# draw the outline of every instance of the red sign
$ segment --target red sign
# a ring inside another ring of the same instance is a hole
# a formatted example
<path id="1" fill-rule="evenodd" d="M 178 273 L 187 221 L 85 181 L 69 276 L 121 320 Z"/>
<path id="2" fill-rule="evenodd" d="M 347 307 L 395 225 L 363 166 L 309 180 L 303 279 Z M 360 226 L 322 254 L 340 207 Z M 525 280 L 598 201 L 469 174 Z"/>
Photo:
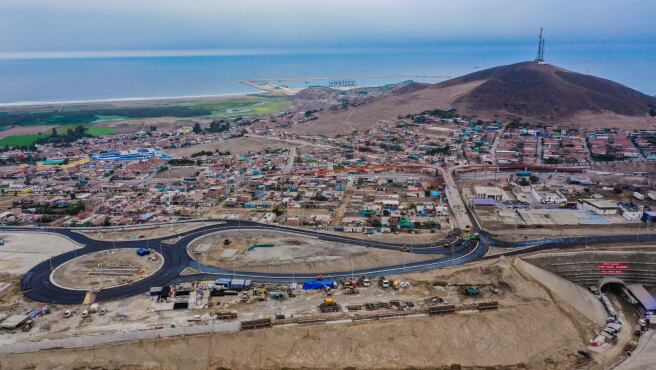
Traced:
<path id="1" fill-rule="evenodd" d="M 629 264 L 622 262 L 603 262 L 596 266 L 595 267 L 596 269 L 601 271 L 602 274 L 615 275 L 623 274 L 625 270 L 629 270 L 630 266 Z"/>

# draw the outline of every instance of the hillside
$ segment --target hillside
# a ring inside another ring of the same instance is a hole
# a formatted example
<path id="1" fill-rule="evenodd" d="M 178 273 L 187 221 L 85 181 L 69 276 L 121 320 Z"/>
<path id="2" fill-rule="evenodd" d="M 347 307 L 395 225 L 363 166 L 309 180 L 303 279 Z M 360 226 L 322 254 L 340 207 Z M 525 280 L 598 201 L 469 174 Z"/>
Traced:
<path id="1" fill-rule="evenodd" d="M 505 119 L 512 117 L 532 122 L 553 123 L 572 125 L 624 127 L 629 128 L 654 127 L 656 121 L 648 115 L 651 105 L 656 105 L 656 99 L 613 81 L 569 71 L 549 64 L 537 64 L 533 62 L 523 62 L 483 70 L 436 84 L 410 84 L 394 90 L 388 94 L 360 106 L 344 110 L 327 112 L 307 127 L 298 128 L 308 133 L 321 134 L 350 133 L 354 130 L 367 129 L 381 120 L 391 120 L 398 116 L 430 109 L 456 108 L 461 114 L 484 119 Z"/>

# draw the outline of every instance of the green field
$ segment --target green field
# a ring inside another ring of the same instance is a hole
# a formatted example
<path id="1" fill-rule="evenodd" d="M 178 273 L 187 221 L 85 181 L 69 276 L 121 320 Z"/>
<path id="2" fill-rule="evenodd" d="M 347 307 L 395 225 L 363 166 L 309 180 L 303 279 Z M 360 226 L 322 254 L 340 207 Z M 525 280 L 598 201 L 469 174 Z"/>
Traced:
<path id="1" fill-rule="evenodd" d="M 46 132 L 39 134 L 8 136 L 0 139 L 0 147 L 29 147 L 39 139 L 51 136 L 51 130 L 46 130 Z M 95 137 L 106 136 L 116 134 L 116 130 L 114 128 L 104 127 L 93 127 L 86 125 L 84 126 L 87 127 L 86 134 Z M 56 129 L 59 134 L 65 134 L 69 129 L 73 129 L 77 126 L 68 125 L 70 126 L 58 126 Z"/>
<path id="2" fill-rule="evenodd" d="M 17 126 L 25 126 L 42 124 L 53 125 L 64 125 L 91 124 L 99 122 L 108 122 L 133 119 L 165 117 L 187 118 L 207 116 L 216 116 L 231 117 L 251 115 L 261 115 L 279 112 L 290 105 L 291 100 L 284 98 L 250 97 L 237 98 L 214 101 L 193 101 L 186 103 L 175 103 L 153 106 L 121 107 L 103 106 L 79 108 L 69 107 L 50 111 L 40 110 L 19 110 L 7 112 L 0 111 L 0 127 Z"/>
<path id="3" fill-rule="evenodd" d="M 215 102 L 192 103 L 188 103 L 183 106 L 186 106 L 201 109 L 206 109 L 211 111 L 212 115 L 217 116 L 229 117 L 272 114 L 285 109 L 292 103 L 287 99 L 271 99 L 263 98 L 261 99 L 238 99 Z"/>
<path id="4" fill-rule="evenodd" d="M 232 117 L 255 116 L 276 113 L 285 109 L 291 104 L 291 100 L 284 98 L 250 97 L 245 98 L 239 98 L 214 101 L 207 101 L 183 103 L 149 107 L 102 108 L 79 110 L 42 111 L 36 112 L 28 111 L 0 112 L 0 127 L 13 126 L 30 126 L 42 124 L 56 124 L 58 133 L 63 134 L 81 124 L 87 127 L 87 134 L 93 136 L 101 136 L 112 135 L 116 133 L 115 129 L 107 127 L 94 127 L 93 123 L 104 122 L 109 122 L 141 118 L 170 117 L 176 117 L 182 120 L 202 116 Z M 10 136 L 0 139 L 0 147 L 28 147 L 38 140 L 50 136 L 51 130 L 45 129 L 41 134 L 34 134 Z"/>

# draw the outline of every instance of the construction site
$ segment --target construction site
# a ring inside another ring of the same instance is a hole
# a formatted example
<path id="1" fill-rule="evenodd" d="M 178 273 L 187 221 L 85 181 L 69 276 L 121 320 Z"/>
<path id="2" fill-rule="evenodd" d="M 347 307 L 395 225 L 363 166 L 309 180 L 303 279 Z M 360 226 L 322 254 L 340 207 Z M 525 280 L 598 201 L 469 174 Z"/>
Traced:
<path id="1" fill-rule="evenodd" d="M 637 301 L 632 304 L 622 290 L 604 288 L 601 292 L 589 289 L 604 273 L 590 264 L 591 281 L 568 274 L 566 261 L 573 258 L 538 252 L 524 257 L 495 258 L 462 266 L 399 275 L 371 276 L 356 274 L 339 280 L 321 276 L 282 283 L 260 282 L 228 276 L 200 281 L 190 269 L 176 283 L 150 289 L 150 293 L 95 303 L 92 295 L 84 305 L 36 304 L 20 294 L 16 275 L 3 275 L 3 297 L 5 315 L 0 320 L 0 368 L 136 368 L 172 369 L 176 368 L 203 369 L 208 367 L 241 368 L 283 367 L 306 368 L 321 363 L 323 368 L 370 367 L 474 368 L 487 367 L 548 369 L 573 368 L 601 369 L 630 353 L 644 325 Z M 270 259 L 272 271 L 294 271 L 294 266 L 341 268 L 348 272 L 345 260 L 361 261 L 359 268 L 377 261 L 366 248 L 271 231 L 247 230 L 211 233 L 190 243 L 187 250 L 204 264 L 222 267 L 240 263 L 239 269 Z M 162 266 L 162 257 L 156 248 L 128 249 L 117 248 L 73 258 L 52 272 L 53 283 L 87 291 L 119 285 L 146 278 Z M 7 248 L 22 249 L 20 234 L 6 233 Z M 640 276 L 637 266 L 635 280 L 627 280 L 627 284 L 639 282 L 651 287 L 648 273 Z M 618 250 L 611 249 L 599 258 L 617 263 Z M 636 253 L 626 264 L 643 262 L 651 255 Z M 247 356 L 254 347 L 266 351 L 266 356 Z M 399 253 L 391 258 L 415 255 L 406 252 L 375 250 L 379 252 Z M 59 246 L 73 252 L 75 244 L 68 240 L 69 247 Z M 487 356 L 471 356 L 471 352 L 491 354 Z M 580 256 L 581 263 L 592 258 Z M 308 250 L 296 252 L 301 245 Z"/>
<path id="2" fill-rule="evenodd" d="M 586 289 L 518 259 L 509 258 L 431 272 L 369 279 L 361 277 L 343 281 L 316 280 L 298 284 L 252 284 L 248 287 L 231 279 L 177 285 L 148 297 L 136 297 L 102 304 L 91 309 L 52 306 L 33 320 L 31 331 L 6 331 L 0 336 L 3 346 L 34 348 L 34 340 L 46 338 L 65 347 L 85 342 L 93 348 L 43 350 L 35 353 L 0 356 L 1 368 L 23 368 L 47 369 L 55 366 L 52 354 L 56 352 L 56 363 L 67 368 L 103 367 L 140 368 L 145 364 L 158 369 L 180 368 L 203 369 L 211 362 L 215 367 L 237 368 L 286 367 L 314 367 L 320 362 L 326 368 L 365 367 L 447 367 L 572 368 L 595 368 L 612 357 L 610 352 L 621 349 L 626 338 L 620 337 L 616 345 L 595 352 L 592 341 L 606 324 L 607 314 L 599 299 Z M 266 349 L 267 356 L 255 358 L 245 355 L 254 348 Z M 139 341 L 135 343 L 115 343 L 116 333 L 121 333 L 122 341 Z M 165 302 L 195 302 L 184 307 Z M 626 325 L 639 327 L 623 315 Z M 471 356 L 472 351 L 490 356 Z M 357 352 L 346 350 L 354 345 L 358 347 Z M 186 354 L 183 359 L 177 355 L 181 350 Z M 589 358 L 577 353 L 584 350 Z M 320 342 L 322 351 L 315 350 Z"/>
<path id="3" fill-rule="evenodd" d="M 114 249 L 86 255 L 74 259 L 56 268 L 52 274 L 52 283 L 72 289 L 95 291 L 131 283 L 144 278 L 161 268 L 163 261 L 162 256 L 154 252 L 148 252 L 148 255 L 140 255 L 137 251 L 130 249 Z"/>
<path id="4" fill-rule="evenodd" d="M 399 251 L 378 249 L 321 240 L 277 232 L 265 231 L 243 231 L 222 232 L 208 235 L 198 239 L 189 245 L 189 253 L 194 259 L 203 264 L 230 270 L 293 273 L 305 274 L 320 271 L 349 271 L 384 266 L 400 262 L 411 263 L 435 258 L 434 254 L 430 255 L 412 254 Z"/>

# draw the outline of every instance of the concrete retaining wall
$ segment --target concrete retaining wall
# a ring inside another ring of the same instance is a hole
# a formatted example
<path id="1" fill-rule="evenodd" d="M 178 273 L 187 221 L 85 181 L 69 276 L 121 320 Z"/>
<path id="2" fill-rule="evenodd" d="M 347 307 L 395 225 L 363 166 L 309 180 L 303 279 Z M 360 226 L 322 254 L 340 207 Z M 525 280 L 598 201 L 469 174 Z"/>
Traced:
<path id="1" fill-rule="evenodd" d="M 648 286 L 656 286 L 656 252 L 642 251 L 581 251 L 579 252 L 547 253 L 523 257 L 526 261 L 550 272 L 583 286 L 595 285 L 604 278 L 615 277 L 628 284 L 633 283 L 638 283 Z"/>

